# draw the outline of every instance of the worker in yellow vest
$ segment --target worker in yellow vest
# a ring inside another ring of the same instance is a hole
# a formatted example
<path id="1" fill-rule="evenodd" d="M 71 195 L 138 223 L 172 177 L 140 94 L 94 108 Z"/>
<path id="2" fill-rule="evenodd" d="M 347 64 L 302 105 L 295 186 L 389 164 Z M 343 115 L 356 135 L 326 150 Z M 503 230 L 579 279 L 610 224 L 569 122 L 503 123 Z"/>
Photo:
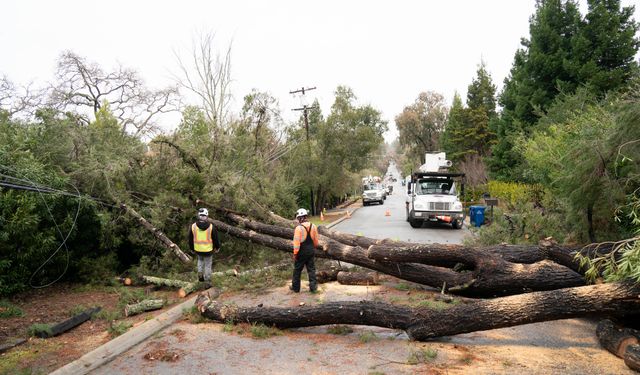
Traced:
<path id="1" fill-rule="evenodd" d="M 294 268 L 292 280 L 291 290 L 296 293 L 300 292 L 300 279 L 303 268 L 306 267 L 309 281 L 309 288 L 312 293 L 317 292 L 317 283 L 315 266 L 314 262 L 315 250 L 319 245 L 318 240 L 318 228 L 307 220 L 308 213 L 306 209 L 302 208 L 296 212 L 296 218 L 300 224 L 295 228 L 293 242 L 293 252 Z"/>
<path id="2" fill-rule="evenodd" d="M 188 237 L 189 241 L 189 247 L 192 252 L 196 254 L 198 274 L 199 281 L 210 282 L 212 271 L 212 260 L 214 252 L 218 252 L 220 248 L 220 244 L 217 231 L 213 225 L 208 220 L 208 211 L 205 207 L 198 210 L 198 220 L 190 226 Z"/>

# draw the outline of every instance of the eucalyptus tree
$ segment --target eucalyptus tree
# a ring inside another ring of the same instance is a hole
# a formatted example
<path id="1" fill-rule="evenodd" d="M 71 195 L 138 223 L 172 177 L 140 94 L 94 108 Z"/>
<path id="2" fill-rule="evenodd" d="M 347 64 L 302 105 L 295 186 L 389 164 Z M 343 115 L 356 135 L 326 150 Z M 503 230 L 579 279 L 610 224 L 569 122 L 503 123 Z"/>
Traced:
<path id="1" fill-rule="evenodd" d="M 402 112 L 396 116 L 395 120 L 399 133 L 400 144 L 407 149 L 408 154 L 412 155 L 412 159 L 419 163 L 426 151 L 438 151 L 440 143 L 440 138 L 445 128 L 449 109 L 447 108 L 444 98 L 441 94 L 431 91 L 420 93 L 414 103 L 404 108 Z"/>

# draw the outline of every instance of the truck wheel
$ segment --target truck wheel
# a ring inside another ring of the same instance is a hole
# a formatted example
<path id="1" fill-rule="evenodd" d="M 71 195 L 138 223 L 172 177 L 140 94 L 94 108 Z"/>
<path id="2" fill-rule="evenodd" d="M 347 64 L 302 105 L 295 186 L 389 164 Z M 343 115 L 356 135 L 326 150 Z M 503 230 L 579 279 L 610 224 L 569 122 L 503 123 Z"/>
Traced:
<path id="1" fill-rule="evenodd" d="M 363 206 L 367 206 L 370 204 L 367 202 L 363 202 Z"/>
<path id="2" fill-rule="evenodd" d="M 421 228 L 423 223 L 421 220 L 409 219 L 409 222 L 412 228 Z"/>
<path id="3" fill-rule="evenodd" d="M 452 228 L 455 229 L 461 229 L 463 225 L 463 222 L 459 220 L 454 220 L 452 223 Z"/>
<path id="4" fill-rule="evenodd" d="M 383 205 L 384 205 L 384 200 L 380 200 L 380 204 Z"/>

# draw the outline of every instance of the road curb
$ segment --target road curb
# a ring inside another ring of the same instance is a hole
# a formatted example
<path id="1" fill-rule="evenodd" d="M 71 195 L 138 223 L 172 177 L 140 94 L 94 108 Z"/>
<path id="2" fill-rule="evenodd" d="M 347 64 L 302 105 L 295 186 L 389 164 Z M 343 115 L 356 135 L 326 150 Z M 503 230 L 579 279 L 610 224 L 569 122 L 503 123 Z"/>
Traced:
<path id="1" fill-rule="evenodd" d="M 331 229 L 333 226 L 337 225 L 343 221 L 349 218 L 347 215 L 346 215 L 341 218 L 325 226 L 327 229 Z M 362 207 L 356 207 L 349 213 L 353 214 L 356 211 Z"/>
<path id="2" fill-rule="evenodd" d="M 148 321 L 86 354 L 80 358 L 52 372 L 51 375 L 86 374 L 111 361 L 121 354 L 127 351 L 156 333 L 172 324 L 182 317 L 184 308 L 191 308 L 194 304 L 197 295 L 195 295 L 165 312 Z M 207 292 L 213 292 L 213 288 L 206 291 Z"/>

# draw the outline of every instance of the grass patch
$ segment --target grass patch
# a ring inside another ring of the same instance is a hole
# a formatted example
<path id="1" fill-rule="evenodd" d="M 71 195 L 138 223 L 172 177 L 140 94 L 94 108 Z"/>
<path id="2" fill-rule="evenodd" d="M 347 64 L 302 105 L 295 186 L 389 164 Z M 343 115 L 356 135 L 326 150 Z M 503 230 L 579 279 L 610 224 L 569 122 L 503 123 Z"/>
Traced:
<path id="1" fill-rule="evenodd" d="M 228 319 L 225 323 L 223 327 L 223 332 L 224 332 L 228 333 L 233 331 L 234 327 L 234 323 L 232 320 Z"/>
<path id="2" fill-rule="evenodd" d="M 118 306 L 119 308 L 123 309 L 126 305 L 136 303 L 149 298 L 145 292 L 145 290 L 141 288 L 122 287 L 116 289 L 116 293 L 117 293 L 119 297 Z"/>
<path id="3" fill-rule="evenodd" d="M 426 363 L 431 362 L 436 359 L 438 353 L 437 349 L 432 348 L 428 347 L 424 348 L 418 350 L 412 351 L 407 359 L 407 364 L 412 365 L 416 365 L 422 363 Z"/>
<path id="4" fill-rule="evenodd" d="M 281 330 L 277 328 L 265 325 L 261 323 L 256 324 L 252 324 L 250 329 L 251 335 L 255 338 L 263 339 L 268 338 L 274 336 L 279 336 L 283 334 Z"/>
<path id="5" fill-rule="evenodd" d="M 369 331 L 365 331 L 359 335 L 359 341 L 362 343 L 367 343 L 378 339 L 378 337 L 373 332 Z"/>
<path id="6" fill-rule="evenodd" d="M 450 303 L 442 302 L 444 301 L 428 300 L 423 300 L 416 303 L 414 307 L 427 308 L 433 310 L 440 311 L 445 310 L 449 308 L 455 304 L 455 302 Z"/>
<path id="7" fill-rule="evenodd" d="M 15 305 L 5 300 L 0 300 L 0 318 L 23 317 L 24 313 L 22 309 Z"/>
<path id="8" fill-rule="evenodd" d="M 92 319 L 109 321 L 109 322 L 117 320 L 122 319 L 123 315 L 121 311 L 119 310 L 112 310 L 102 309 L 92 316 Z"/>
<path id="9" fill-rule="evenodd" d="M 183 311 L 183 317 L 185 317 L 190 323 L 194 324 L 198 324 L 208 322 L 208 319 L 203 316 L 198 309 L 197 306 L 193 306 L 190 308 L 183 308 L 182 313 Z"/>
<path id="10" fill-rule="evenodd" d="M 45 374 L 49 372 L 34 368 L 28 365 L 44 354 L 61 349 L 62 344 L 49 340 L 33 340 L 28 343 L 20 347 L 15 348 L 7 352 L 3 353 L 0 362 L 0 374 L 4 375 L 25 374 Z"/>
<path id="11" fill-rule="evenodd" d="M 400 291 L 406 291 L 410 290 L 410 288 L 408 284 L 404 283 L 398 283 L 398 284 L 394 286 L 394 288 Z"/>
<path id="12" fill-rule="evenodd" d="M 132 323 L 124 321 L 120 321 L 122 322 L 112 322 L 110 325 L 107 330 L 111 337 L 114 338 L 121 335 L 125 333 L 132 327 Z"/>
<path id="13" fill-rule="evenodd" d="M 334 325 L 327 328 L 327 333 L 338 335 L 346 335 L 352 333 L 353 333 L 353 329 L 351 326 L 345 325 Z"/>
<path id="14" fill-rule="evenodd" d="M 43 334 L 47 336 L 52 336 L 52 334 L 51 325 L 49 324 L 35 323 L 37 324 L 32 324 L 27 330 L 28 335 L 32 337 L 34 337 Z"/>
<path id="15" fill-rule="evenodd" d="M 291 269 L 287 267 L 276 269 L 271 269 L 263 272 L 259 272 L 248 274 L 244 274 L 238 277 L 218 276 L 213 277 L 212 280 L 213 284 L 228 291 L 236 292 L 239 291 L 258 293 L 271 288 L 284 286 L 291 278 Z"/>

